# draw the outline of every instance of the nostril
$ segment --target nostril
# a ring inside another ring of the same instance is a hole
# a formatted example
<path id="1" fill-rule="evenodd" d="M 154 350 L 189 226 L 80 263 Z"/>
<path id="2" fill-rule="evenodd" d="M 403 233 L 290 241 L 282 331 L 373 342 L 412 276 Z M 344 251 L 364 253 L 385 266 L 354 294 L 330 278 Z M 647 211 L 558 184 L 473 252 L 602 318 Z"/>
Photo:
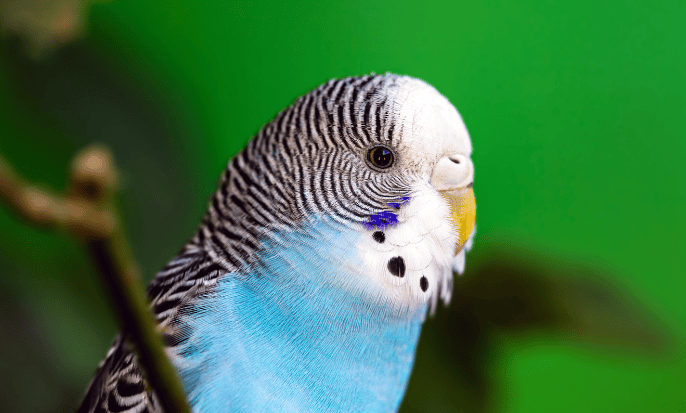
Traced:
<path id="1" fill-rule="evenodd" d="M 449 157 L 450 161 L 451 161 L 456 164 L 461 164 L 462 158 L 462 157 L 458 155 L 454 155 Z"/>

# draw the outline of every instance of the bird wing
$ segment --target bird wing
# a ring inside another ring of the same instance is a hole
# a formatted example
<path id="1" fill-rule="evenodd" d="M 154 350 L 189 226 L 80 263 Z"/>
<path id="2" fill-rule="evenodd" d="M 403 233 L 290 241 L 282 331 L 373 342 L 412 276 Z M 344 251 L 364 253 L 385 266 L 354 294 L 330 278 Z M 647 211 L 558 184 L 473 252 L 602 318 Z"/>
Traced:
<path id="1" fill-rule="evenodd" d="M 116 339 L 102 362 L 89 386 L 85 398 L 76 413 L 161 413 L 161 408 L 152 389 L 148 385 L 132 345 L 123 332 Z M 148 294 L 151 300 L 151 307 L 162 330 L 166 345 L 172 347 L 180 344 L 185 336 L 172 321 L 182 306 L 191 304 L 196 298 L 212 289 L 220 275 L 227 272 L 224 268 L 212 261 L 203 250 L 190 244 L 152 280 L 148 287 Z"/>
<path id="2" fill-rule="evenodd" d="M 112 412 L 137 413 L 161 413 L 160 408 L 152 391 L 147 385 L 142 371 L 137 361 L 131 345 L 123 335 L 119 335 L 115 340 L 106 357 L 101 363 L 95 376 L 90 384 L 86 396 L 76 413 L 108 413 Z"/>

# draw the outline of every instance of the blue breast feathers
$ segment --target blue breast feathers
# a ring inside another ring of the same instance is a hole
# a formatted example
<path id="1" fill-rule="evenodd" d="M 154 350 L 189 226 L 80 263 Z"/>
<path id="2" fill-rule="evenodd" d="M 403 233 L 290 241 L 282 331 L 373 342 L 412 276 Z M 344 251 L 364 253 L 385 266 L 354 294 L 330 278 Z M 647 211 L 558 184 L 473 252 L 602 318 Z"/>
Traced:
<path id="1" fill-rule="evenodd" d="M 359 239 L 369 233 L 335 227 L 319 222 L 298 231 L 283 233 L 263 243 L 258 263 L 249 272 L 228 274 L 220 278 L 214 292 L 182 316 L 181 322 L 188 324 L 193 333 L 173 358 L 179 370 L 193 408 L 196 412 L 388 412 L 397 410 L 407 385 L 426 308 L 400 309 L 390 305 L 364 271 L 356 246 Z"/>

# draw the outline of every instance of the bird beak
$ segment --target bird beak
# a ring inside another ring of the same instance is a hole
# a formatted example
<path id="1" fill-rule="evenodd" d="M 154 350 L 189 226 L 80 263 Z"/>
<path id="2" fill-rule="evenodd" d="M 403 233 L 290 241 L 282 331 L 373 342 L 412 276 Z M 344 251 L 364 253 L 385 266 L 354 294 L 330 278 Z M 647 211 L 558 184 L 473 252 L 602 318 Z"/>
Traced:
<path id="1" fill-rule="evenodd" d="M 432 185 L 450 205 L 450 219 L 455 226 L 458 234 L 455 255 L 459 254 L 465 245 L 474 228 L 476 213 L 476 206 L 473 188 L 473 164 L 470 158 L 460 154 L 442 157 L 435 167 L 431 180 Z"/>

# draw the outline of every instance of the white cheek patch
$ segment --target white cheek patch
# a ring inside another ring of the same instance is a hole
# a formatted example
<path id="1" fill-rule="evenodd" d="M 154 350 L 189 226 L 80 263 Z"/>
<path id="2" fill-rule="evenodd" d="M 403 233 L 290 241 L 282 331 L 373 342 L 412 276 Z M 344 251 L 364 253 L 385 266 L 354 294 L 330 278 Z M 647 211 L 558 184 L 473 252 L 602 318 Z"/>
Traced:
<path id="1" fill-rule="evenodd" d="M 449 301 L 452 288 L 452 266 L 454 258 L 453 254 L 457 240 L 457 234 L 449 219 L 449 206 L 441 196 L 427 183 L 421 183 L 414 187 L 409 201 L 396 210 L 398 223 L 389 227 L 364 230 L 365 236 L 361 237 L 356 247 L 367 270 L 366 274 L 384 288 L 387 296 L 413 306 L 423 304 L 431 299 L 433 308 L 439 297 L 445 301 Z"/>

